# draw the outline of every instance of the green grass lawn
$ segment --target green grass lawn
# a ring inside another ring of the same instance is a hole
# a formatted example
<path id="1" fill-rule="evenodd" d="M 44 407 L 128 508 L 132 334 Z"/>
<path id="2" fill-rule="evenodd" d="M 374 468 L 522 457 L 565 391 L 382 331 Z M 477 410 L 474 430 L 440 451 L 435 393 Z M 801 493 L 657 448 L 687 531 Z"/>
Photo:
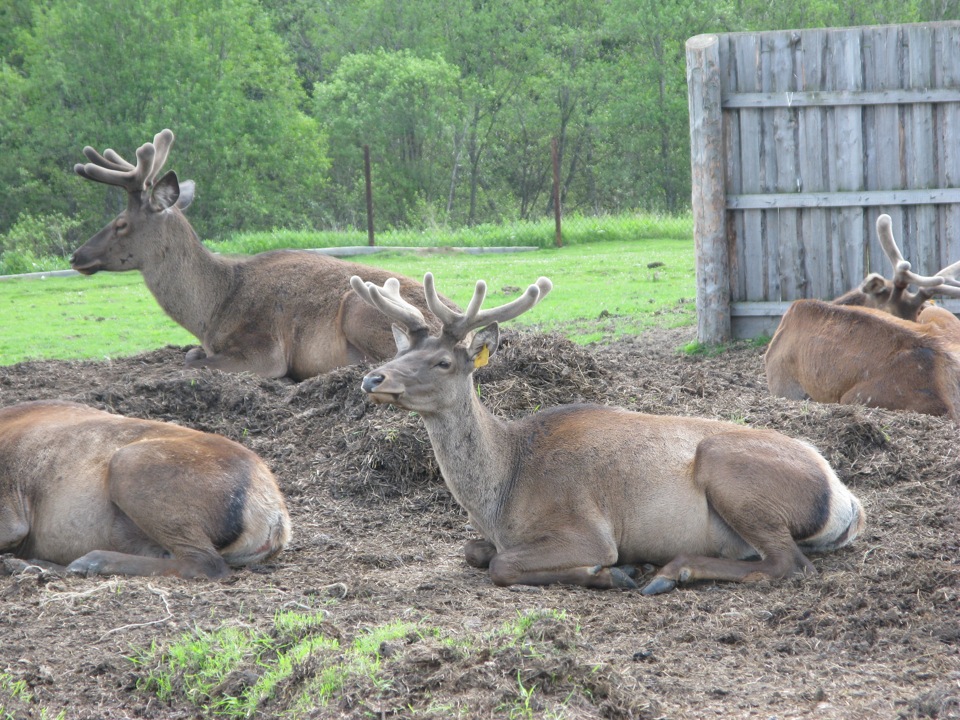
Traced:
<path id="1" fill-rule="evenodd" d="M 464 306 L 470 299 L 476 279 L 488 281 L 488 306 L 510 300 L 543 274 L 556 286 L 550 296 L 534 309 L 514 322 L 562 332 L 576 341 L 587 342 L 639 332 L 652 325 L 676 326 L 694 323 L 695 265 L 693 243 L 689 238 L 603 242 L 516 253 L 474 255 L 452 252 L 420 253 L 387 253 L 361 257 L 355 261 L 378 266 L 419 279 L 429 270 L 435 274 L 438 291 Z M 92 276 L 0 281 L 0 366 L 31 359 L 111 358 L 171 345 L 195 344 L 197 340 L 163 313 L 137 273 L 102 273 Z"/>

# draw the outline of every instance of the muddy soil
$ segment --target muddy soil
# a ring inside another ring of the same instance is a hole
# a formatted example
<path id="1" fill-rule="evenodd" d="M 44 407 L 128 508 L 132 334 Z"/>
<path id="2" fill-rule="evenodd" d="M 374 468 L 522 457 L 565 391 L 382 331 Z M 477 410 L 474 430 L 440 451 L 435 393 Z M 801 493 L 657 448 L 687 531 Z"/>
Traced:
<path id="1" fill-rule="evenodd" d="M 47 573 L 0 574 L 0 716 L 7 718 L 208 718 L 214 699 L 241 695 L 266 670 L 251 660 L 203 697 L 189 695 L 187 678 L 176 677 L 164 698 L 144 688 L 152 667 L 130 661 L 153 644 L 162 651 L 188 634 L 232 627 L 270 632 L 278 611 L 321 615 L 313 631 L 347 646 L 372 629 L 403 621 L 416 629 L 379 647 L 379 673 L 351 675 L 329 695 L 297 704 L 303 690 L 314 687 L 326 661 L 306 658 L 258 705 L 257 717 L 278 717 L 294 709 L 301 717 L 838 718 L 958 718 L 960 709 L 960 437 L 950 421 L 916 414 L 785 401 L 768 396 L 760 349 L 743 344 L 710 358 L 676 353 L 692 334 L 685 328 L 587 348 L 532 331 L 507 333 L 506 346 L 476 375 L 485 403 L 502 417 L 519 417 L 541 407 L 583 401 L 617 405 L 647 412 L 721 418 L 774 429 L 816 444 L 866 506 L 868 530 L 853 546 L 812 558 L 819 574 L 775 583 L 697 585 L 652 598 L 628 591 L 594 591 L 572 587 L 496 588 L 485 572 L 466 566 L 460 549 L 474 534 L 443 484 L 419 417 L 366 401 L 358 386 L 365 369 L 357 366 L 299 384 L 181 368 L 183 347 L 107 362 L 33 362 L 0 368 L 0 406 L 41 398 L 69 399 L 122 414 L 164 420 L 225 435 L 257 451 L 275 471 L 291 510 L 295 537 L 287 550 L 266 565 L 238 571 L 222 582 L 151 578 L 84 578 Z M 502 630 L 520 617 L 531 621 L 519 634 Z"/>

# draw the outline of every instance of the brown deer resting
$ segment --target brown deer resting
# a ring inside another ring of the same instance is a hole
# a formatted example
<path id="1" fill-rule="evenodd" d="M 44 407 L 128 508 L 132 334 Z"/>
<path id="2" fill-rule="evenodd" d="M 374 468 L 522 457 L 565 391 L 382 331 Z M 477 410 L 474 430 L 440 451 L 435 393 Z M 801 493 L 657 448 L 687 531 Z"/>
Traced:
<path id="1" fill-rule="evenodd" d="M 497 308 L 480 311 L 486 287 L 480 281 L 468 309 L 462 314 L 443 307 L 436 294 L 431 274 L 423 280 L 427 304 L 444 324 L 440 335 L 432 335 L 419 310 L 400 297 L 395 280 L 380 287 L 355 277 L 350 280 L 356 293 L 396 320 L 397 357 L 364 377 L 361 388 L 376 402 L 392 404 L 421 414 L 446 484 L 482 537 L 464 548 L 468 564 L 488 568 L 495 585 L 567 583 L 597 588 L 635 587 L 632 565 L 645 562 L 663 566 L 642 593 L 667 592 L 680 583 L 702 580 L 746 581 L 815 571 L 803 551 L 827 551 L 850 543 L 861 531 L 866 520 L 861 506 L 814 447 L 775 432 L 704 419 L 647 415 L 604 406 L 573 405 L 544 410 L 512 423 L 496 418 L 483 407 L 473 386 L 472 375 L 499 347 L 499 324 L 532 308 L 552 287 L 543 277 L 517 300 Z"/>
<path id="2" fill-rule="evenodd" d="M 45 564 L 66 565 L 69 572 L 88 575 L 164 575 L 218 578 L 228 575 L 229 567 L 257 563 L 278 553 L 290 539 L 290 522 L 285 503 L 272 473 L 257 455 L 227 438 L 160 422 L 122 417 L 74 403 L 38 400 L 0 409 L 0 551 Z"/>
<path id="3" fill-rule="evenodd" d="M 384 271 L 306 251 L 285 250 L 262 253 L 245 259 L 216 256 L 204 247 L 183 213 L 194 197 L 193 181 L 180 183 L 172 170 L 157 180 L 175 136 L 165 129 L 137 150 L 136 167 L 108 148 L 102 155 L 89 146 L 83 150 L 90 163 L 75 165 L 75 171 L 84 178 L 127 189 L 128 207 L 73 254 L 70 265 L 81 273 L 90 275 L 100 271 L 140 270 L 149 289 L 166 313 L 200 340 L 203 346 L 187 352 L 185 365 L 303 380 L 347 364 L 390 358 L 395 350 L 388 320 L 349 291 L 349 278 L 354 274 L 381 283 L 390 275 Z M 422 306 L 420 283 L 401 277 L 403 292 Z"/>
<path id="4" fill-rule="evenodd" d="M 934 295 L 960 297 L 960 290 L 956 278 L 960 263 L 955 263 L 929 277 L 913 274 L 894 241 L 890 217 L 882 214 L 877 222 L 878 237 L 895 270 L 892 281 L 872 273 L 860 286 L 830 303 L 817 300 L 796 300 L 784 315 L 764 355 L 768 386 L 773 395 L 799 400 L 862 405 L 948 416 L 960 423 L 960 321 L 950 312 L 929 302 Z M 909 292 L 908 285 L 918 285 L 917 292 Z"/>

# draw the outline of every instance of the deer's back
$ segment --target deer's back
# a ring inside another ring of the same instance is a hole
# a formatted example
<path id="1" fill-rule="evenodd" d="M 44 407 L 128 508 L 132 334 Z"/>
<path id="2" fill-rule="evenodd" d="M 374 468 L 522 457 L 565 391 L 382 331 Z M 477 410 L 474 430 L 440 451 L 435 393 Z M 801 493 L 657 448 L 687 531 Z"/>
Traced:
<path id="1" fill-rule="evenodd" d="M 204 433 L 169 423 L 119 416 L 79 404 L 59 401 L 34 401 L 0 409 L 0 485 L 19 485 L 23 491 L 34 492 L 39 485 L 44 493 L 53 494 L 58 486 L 73 491 L 88 485 L 91 490 L 104 487 L 110 463 L 120 448 L 155 441 L 166 441 L 171 445 L 184 448 L 184 456 L 190 458 L 192 472 L 208 468 L 225 467 L 224 460 L 229 459 L 245 465 L 261 464 L 252 451 L 222 436 Z"/>
<path id="2" fill-rule="evenodd" d="M 795 398 L 795 394 L 783 389 L 792 386 L 802 388 L 805 395 L 818 402 L 841 402 L 845 394 L 859 383 L 884 378 L 884 393 L 890 401 L 868 403 L 888 407 L 909 408 L 911 395 L 921 400 L 939 397 L 938 403 L 953 404 L 960 372 L 960 361 L 957 345 L 945 334 L 941 323 L 921 323 L 900 319 L 878 310 L 860 307 L 840 306 L 816 300 L 798 300 L 793 303 L 783 317 L 765 355 L 765 363 L 769 387 L 774 394 Z"/>
<path id="3" fill-rule="evenodd" d="M 703 440 L 717 434 L 735 432 L 757 432 L 735 424 L 701 418 L 651 415 L 598 405 L 569 405 L 541 411 L 520 422 L 520 460 L 515 492 L 536 494 L 546 481 L 561 494 L 581 497 L 602 506 L 619 506 L 664 493 L 674 495 L 679 487 L 696 493 L 690 482 L 697 448 Z"/>
<path id="4" fill-rule="evenodd" d="M 396 273 L 307 251 L 279 250 L 231 260 L 233 280 L 230 290 L 221 303 L 206 335 L 201 338 L 208 353 L 242 349 L 243 344 L 260 345 L 277 342 L 283 349 L 291 378 L 303 379 L 352 362 L 385 359 L 394 356 L 396 349 L 389 319 L 354 296 L 349 284 L 352 275 L 381 284 L 393 276 L 399 281 L 402 295 L 421 310 L 428 319 L 434 318 L 426 307 L 421 284 Z"/>

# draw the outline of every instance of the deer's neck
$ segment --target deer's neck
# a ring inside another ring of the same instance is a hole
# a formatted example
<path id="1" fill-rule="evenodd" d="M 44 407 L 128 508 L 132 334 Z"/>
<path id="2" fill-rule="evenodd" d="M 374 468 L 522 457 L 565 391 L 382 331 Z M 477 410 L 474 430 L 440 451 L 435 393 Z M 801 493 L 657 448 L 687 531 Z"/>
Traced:
<path id="1" fill-rule="evenodd" d="M 455 499 L 467 510 L 474 525 L 489 540 L 495 542 L 495 529 L 516 474 L 517 466 L 517 446 L 510 432 L 508 423 L 497 418 L 483 407 L 471 383 L 469 396 L 459 400 L 454 407 L 438 414 L 422 414 L 441 472 Z"/>
<path id="2" fill-rule="evenodd" d="M 211 318 L 229 294 L 234 274 L 231 262 L 215 255 L 203 246 L 193 229 L 182 215 L 178 214 L 168 218 L 166 239 L 155 244 L 153 257 L 140 268 L 146 285 L 167 314 L 202 341 L 211 323 Z"/>

